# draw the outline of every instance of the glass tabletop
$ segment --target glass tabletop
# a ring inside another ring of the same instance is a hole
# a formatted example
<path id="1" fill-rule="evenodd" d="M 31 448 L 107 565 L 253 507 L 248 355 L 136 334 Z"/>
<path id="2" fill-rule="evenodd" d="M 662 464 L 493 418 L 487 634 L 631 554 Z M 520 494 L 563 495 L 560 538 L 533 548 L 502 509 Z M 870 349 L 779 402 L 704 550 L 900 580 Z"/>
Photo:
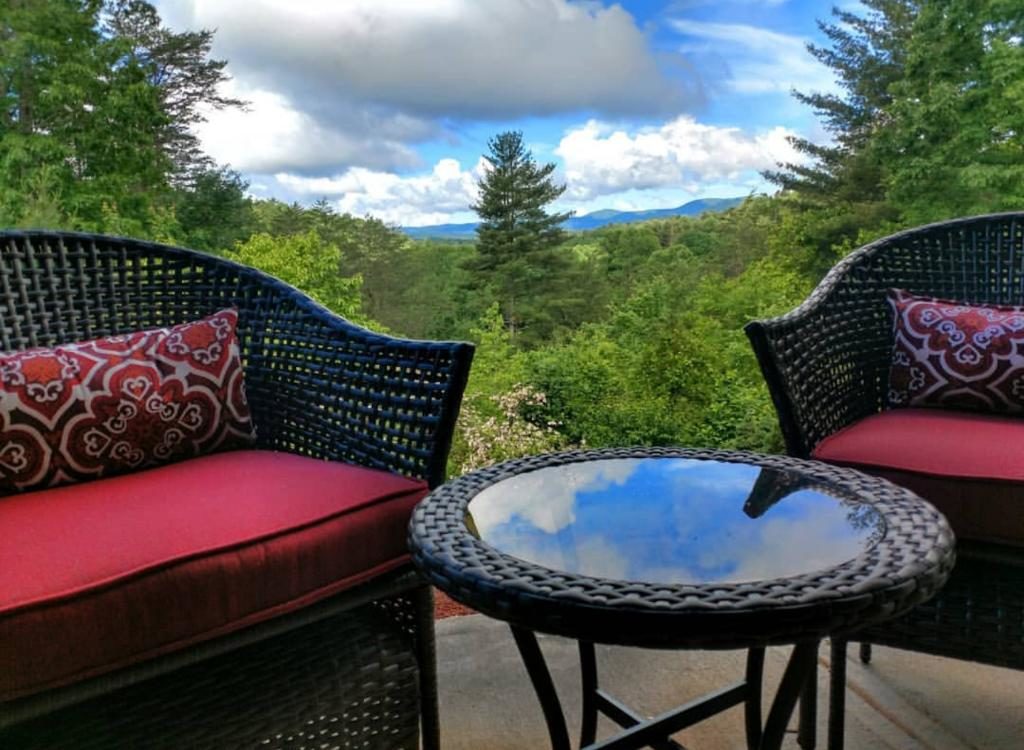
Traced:
<path id="1" fill-rule="evenodd" d="M 883 537 L 884 519 L 873 507 L 836 488 L 794 472 L 782 472 L 750 464 L 668 457 L 595 460 L 549 467 L 505 479 L 481 491 L 469 503 L 465 524 L 474 535 L 504 553 L 556 571 L 610 579 L 668 584 L 745 582 L 792 576 L 833 567 L 859 555 Z"/>

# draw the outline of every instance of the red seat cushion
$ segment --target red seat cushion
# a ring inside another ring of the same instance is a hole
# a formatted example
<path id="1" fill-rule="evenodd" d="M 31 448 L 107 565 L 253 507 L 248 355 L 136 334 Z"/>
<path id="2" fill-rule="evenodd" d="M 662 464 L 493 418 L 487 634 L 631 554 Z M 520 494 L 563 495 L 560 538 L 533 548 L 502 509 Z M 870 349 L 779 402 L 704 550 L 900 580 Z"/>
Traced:
<path id="1" fill-rule="evenodd" d="M 860 469 L 891 480 L 929 500 L 946 515 L 957 535 L 966 538 L 1024 545 L 1024 419 L 966 412 L 908 408 L 881 412 L 866 418 L 826 438 L 817 445 L 812 453 L 813 458 Z"/>
<path id="2" fill-rule="evenodd" d="M 242 450 L 208 456 L 139 473 L 0 499 L 0 701 L 100 674 L 294 610 L 397 567 L 407 560 L 406 528 L 413 506 L 428 491 L 424 483 L 384 472 L 281 453 Z"/>

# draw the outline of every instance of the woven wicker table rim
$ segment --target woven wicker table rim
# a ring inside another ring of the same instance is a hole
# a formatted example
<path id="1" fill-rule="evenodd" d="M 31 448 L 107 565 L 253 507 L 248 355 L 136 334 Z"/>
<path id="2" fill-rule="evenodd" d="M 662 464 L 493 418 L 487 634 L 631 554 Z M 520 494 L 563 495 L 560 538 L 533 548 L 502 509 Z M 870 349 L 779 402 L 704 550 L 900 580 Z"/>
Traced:
<path id="1" fill-rule="evenodd" d="M 620 448 L 547 454 L 512 460 L 467 474 L 433 491 L 415 510 L 408 532 L 413 561 L 428 580 L 455 600 L 491 616 L 528 629 L 601 643 L 666 648 L 739 648 L 797 642 L 842 635 L 901 614 L 935 594 L 945 582 L 955 562 L 955 539 L 944 517 L 927 502 L 892 483 L 853 470 L 808 460 L 743 452 L 676 448 Z M 553 466 L 594 460 L 662 457 L 744 463 L 799 475 L 836 493 L 872 505 L 886 523 L 880 539 L 856 557 L 833 567 L 784 578 L 740 583 L 670 584 L 605 579 L 552 570 L 503 553 L 472 535 L 465 523 L 468 504 L 481 490 L 510 477 Z"/>

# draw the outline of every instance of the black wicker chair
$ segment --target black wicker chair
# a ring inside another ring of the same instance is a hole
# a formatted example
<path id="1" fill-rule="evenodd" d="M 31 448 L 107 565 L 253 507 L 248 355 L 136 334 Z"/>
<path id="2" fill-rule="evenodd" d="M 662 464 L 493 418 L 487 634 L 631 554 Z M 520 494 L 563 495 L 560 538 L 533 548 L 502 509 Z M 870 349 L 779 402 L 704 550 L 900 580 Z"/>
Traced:
<path id="1" fill-rule="evenodd" d="M 807 458 L 822 439 L 886 407 L 885 393 L 892 349 L 892 322 L 885 296 L 888 288 L 902 288 L 916 294 L 981 303 L 1024 304 L 1024 212 L 959 219 L 902 232 L 862 247 L 837 264 L 803 304 L 788 314 L 772 320 L 750 322 L 746 328 L 776 408 L 788 453 Z M 901 618 L 855 635 L 866 663 L 873 643 L 1024 670 L 1024 550 L 1011 545 L 958 542 L 958 562 L 946 587 L 937 597 Z M 842 746 L 842 714 L 846 643 L 833 643 L 832 721 L 830 747 Z"/>
<path id="2" fill-rule="evenodd" d="M 13 231 L 0 233 L 0 350 L 11 351 L 177 324 L 233 305 L 239 312 L 239 332 L 248 396 L 261 448 L 362 465 L 440 483 L 472 355 L 469 344 L 402 340 L 366 331 L 334 315 L 293 288 L 258 271 L 210 255 L 134 240 L 76 233 Z M 0 704 L 0 743 L 3 747 L 144 748 L 416 748 L 421 734 L 424 748 L 439 747 L 432 595 L 419 577 L 408 566 L 300 611 L 154 660 L 70 686 Z"/>

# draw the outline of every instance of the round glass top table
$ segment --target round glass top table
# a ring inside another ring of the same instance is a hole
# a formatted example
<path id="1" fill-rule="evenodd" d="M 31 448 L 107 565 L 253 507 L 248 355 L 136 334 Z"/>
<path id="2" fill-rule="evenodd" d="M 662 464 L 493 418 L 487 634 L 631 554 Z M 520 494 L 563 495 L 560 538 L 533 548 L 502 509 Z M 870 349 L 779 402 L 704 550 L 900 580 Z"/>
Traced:
<path id="1" fill-rule="evenodd" d="M 745 703 L 748 747 L 778 748 L 800 692 L 811 685 L 819 640 L 838 637 L 899 614 L 933 595 L 946 580 L 954 561 L 954 538 L 943 516 L 915 495 L 881 479 L 816 462 L 746 453 L 676 449 L 616 449 L 544 455 L 511 461 L 468 474 L 436 490 L 416 508 L 409 532 L 414 563 L 432 583 L 460 602 L 509 624 L 541 703 L 555 750 L 571 747 L 563 714 L 534 634 L 536 630 L 579 640 L 584 699 L 580 747 L 608 748 L 679 747 L 668 736 L 731 706 Z M 594 643 L 664 648 L 749 648 L 746 674 L 742 681 L 652 719 L 644 719 L 599 689 Z M 795 644 L 766 722 L 761 721 L 761 690 L 764 647 L 777 644 Z M 596 743 L 597 712 L 604 713 L 625 729 L 613 738 Z"/>

